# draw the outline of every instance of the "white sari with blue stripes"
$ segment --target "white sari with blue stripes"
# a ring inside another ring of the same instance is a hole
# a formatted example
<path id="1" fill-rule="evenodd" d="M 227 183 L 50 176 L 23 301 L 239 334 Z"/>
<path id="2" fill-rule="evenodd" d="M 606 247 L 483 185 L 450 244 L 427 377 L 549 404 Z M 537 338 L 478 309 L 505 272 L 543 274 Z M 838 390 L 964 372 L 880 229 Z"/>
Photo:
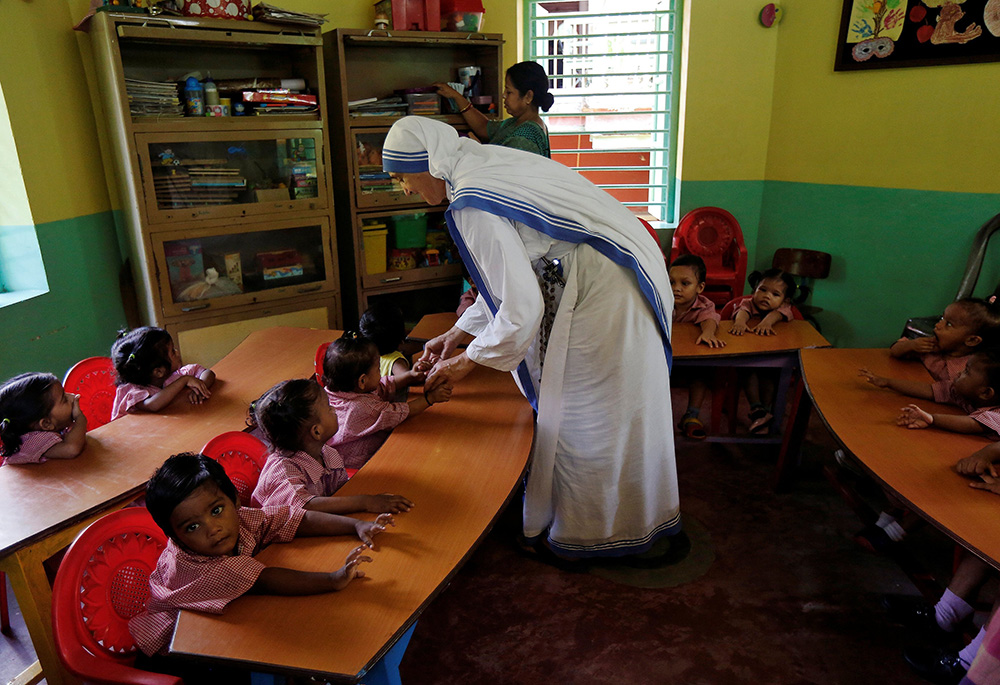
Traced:
<path id="1" fill-rule="evenodd" d="M 524 533 L 529 538 L 547 537 L 552 547 L 565 556 L 613 556 L 645 552 L 659 536 L 680 532 L 680 523 L 669 387 L 669 333 L 673 303 L 662 255 L 642 225 L 618 202 L 563 165 L 528 153 L 458 139 L 451 127 L 414 117 L 404 126 L 426 146 L 431 174 L 446 180 L 450 206 L 446 215 L 453 238 L 480 292 L 480 300 L 461 317 L 457 326 L 477 337 L 466 350 L 471 361 L 511 372 L 539 414 L 524 504 Z M 561 260 L 563 285 L 557 287 L 558 304 L 542 332 L 545 313 L 544 282 L 538 277 L 547 261 Z M 391 133 L 384 154 L 396 153 Z"/>

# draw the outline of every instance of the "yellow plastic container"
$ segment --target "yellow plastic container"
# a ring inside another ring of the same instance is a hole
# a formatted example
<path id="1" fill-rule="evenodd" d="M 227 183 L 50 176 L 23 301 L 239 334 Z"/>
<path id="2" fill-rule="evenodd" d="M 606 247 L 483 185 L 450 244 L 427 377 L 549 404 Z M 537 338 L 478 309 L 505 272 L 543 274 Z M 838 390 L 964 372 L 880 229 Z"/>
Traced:
<path id="1" fill-rule="evenodd" d="M 387 242 L 388 230 L 384 226 L 380 228 L 365 228 L 363 231 L 363 245 L 365 254 L 366 268 L 368 275 L 383 273 L 387 270 Z"/>

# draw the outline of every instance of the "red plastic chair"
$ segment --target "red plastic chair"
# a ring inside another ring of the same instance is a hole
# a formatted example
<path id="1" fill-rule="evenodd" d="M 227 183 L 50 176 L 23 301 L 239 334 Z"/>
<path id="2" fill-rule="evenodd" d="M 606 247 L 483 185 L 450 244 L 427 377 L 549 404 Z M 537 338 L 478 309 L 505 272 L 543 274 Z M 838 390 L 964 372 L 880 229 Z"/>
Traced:
<path id="1" fill-rule="evenodd" d="M 315 371 L 317 382 L 323 385 L 322 379 L 324 374 L 324 363 L 326 352 L 331 342 L 327 342 L 320 345 L 317 349 L 315 360 Z"/>
<path id="2" fill-rule="evenodd" d="M 268 448 L 262 441 L 246 432 L 230 431 L 221 434 L 211 439 L 203 446 L 201 453 L 220 463 L 236 487 L 242 506 L 252 506 L 251 499 L 268 454 Z"/>
<path id="3" fill-rule="evenodd" d="M 719 307 L 731 299 L 743 295 L 747 266 L 747 253 L 741 229 L 735 217 L 724 209 L 713 207 L 703 207 L 688 212 L 681 220 L 674 234 L 670 257 L 670 263 L 682 254 L 691 254 L 699 256 L 705 261 L 707 272 L 704 295 L 710 299 Z"/>
<path id="4" fill-rule="evenodd" d="M 116 373 L 112 360 L 107 357 L 92 357 L 80 361 L 68 371 L 63 381 L 66 392 L 78 394 L 80 407 L 87 419 L 88 431 L 110 422 L 116 391 Z"/>
<path id="5" fill-rule="evenodd" d="M 179 677 L 142 671 L 133 667 L 138 648 L 128 630 L 128 620 L 143 610 L 150 596 L 149 579 L 168 540 L 144 508 L 130 507 L 105 516 L 86 528 L 70 546 L 61 563 L 54 582 L 52 597 L 52 627 L 56 649 L 65 668 L 86 682 L 113 683 L 136 683 L 146 685 L 184 685 Z"/>
<path id="6" fill-rule="evenodd" d="M 637 217 L 641 224 L 645 227 L 647 231 L 653 238 L 661 252 L 661 255 L 663 252 L 662 245 L 660 241 L 659 237 L 655 230 L 650 223 L 640 217 Z"/>

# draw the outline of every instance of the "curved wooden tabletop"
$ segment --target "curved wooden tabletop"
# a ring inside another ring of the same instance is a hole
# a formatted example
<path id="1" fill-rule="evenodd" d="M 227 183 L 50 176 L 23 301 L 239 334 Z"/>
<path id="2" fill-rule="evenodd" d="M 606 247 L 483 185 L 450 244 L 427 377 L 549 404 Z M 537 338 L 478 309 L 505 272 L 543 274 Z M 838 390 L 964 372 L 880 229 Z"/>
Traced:
<path id="1" fill-rule="evenodd" d="M 10 554 L 34 541 L 138 495 L 155 468 L 169 455 L 184 451 L 197 451 L 216 434 L 244 428 L 249 404 L 280 379 L 312 376 L 314 354 L 319 344 L 335 338 L 340 332 L 292 328 L 274 328 L 253 333 L 213 368 L 218 378 L 208 402 L 194 407 L 183 394 L 161 413 L 128 415 L 87 433 L 87 447 L 79 457 L 69 460 L 51 460 L 39 465 L 7 466 L 0 468 L 0 557 Z"/>
<path id="2" fill-rule="evenodd" d="M 726 342 L 726 346 L 721 348 L 713 348 L 695 343 L 700 335 L 700 326 L 690 323 L 680 323 L 673 326 L 671 342 L 675 359 L 696 358 L 729 357 L 789 352 L 805 348 L 829 347 L 830 343 L 808 322 L 800 320 L 795 320 L 788 322 L 780 323 L 775 327 L 776 335 L 770 336 L 759 336 L 750 332 L 745 333 L 741 336 L 734 336 L 729 333 L 732 321 L 722 321 L 717 336 Z"/>
<path id="3" fill-rule="evenodd" d="M 353 681 L 359 673 L 371 667 L 441 589 L 486 532 L 525 472 L 533 431 L 533 413 L 508 374 L 480 367 L 456 386 L 450 402 L 435 406 L 400 425 L 367 465 L 338 492 L 345 494 L 393 492 L 407 496 L 416 503 L 412 511 L 397 516 L 397 525 L 379 536 L 373 562 L 364 566 L 367 577 L 336 593 L 306 597 L 245 596 L 231 603 L 221 616 L 182 611 L 171 647 L 171 653 L 237 661 L 269 671 L 318 673 Z M 266 564 L 315 571 L 335 571 L 358 540 L 341 537 L 300 539 L 288 544 L 272 545 L 257 557 Z"/>
<path id="4" fill-rule="evenodd" d="M 914 509 L 950 536 L 1000 569 L 1000 496 L 970 488 L 968 479 L 956 473 L 952 465 L 992 441 L 985 437 L 958 434 L 934 429 L 910 430 L 894 425 L 900 409 L 911 402 L 925 408 L 934 407 L 936 413 L 962 413 L 957 408 L 911 398 L 870 385 L 858 376 L 858 369 L 865 366 L 877 375 L 929 382 L 933 380 L 919 362 L 892 359 L 885 349 L 805 349 L 800 354 L 804 379 L 815 407 L 828 427 L 845 449 L 851 452 L 876 479 L 898 494 Z"/>

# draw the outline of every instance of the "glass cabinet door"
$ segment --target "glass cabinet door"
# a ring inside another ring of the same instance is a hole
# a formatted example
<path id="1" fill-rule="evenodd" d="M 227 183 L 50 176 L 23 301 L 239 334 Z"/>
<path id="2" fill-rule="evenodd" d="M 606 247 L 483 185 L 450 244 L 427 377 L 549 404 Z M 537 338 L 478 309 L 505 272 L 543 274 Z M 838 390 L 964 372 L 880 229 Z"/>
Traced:
<path id="1" fill-rule="evenodd" d="M 262 224 L 247 224 L 204 230 L 190 230 L 153 234 L 153 246 L 164 313 L 171 315 L 256 303 L 262 301 L 336 290 L 336 272 L 332 259 L 332 237 L 328 219 L 321 217 Z"/>
<path id="2" fill-rule="evenodd" d="M 387 130 L 362 130 L 352 132 L 355 196 L 358 208 L 373 208 L 398 205 L 413 206 L 427 206 L 419 195 L 405 195 L 399 182 L 391 178 L 382 170 L 382 151 Z"/>
<path id="3" fill-rule="evenodd" d="M 261 131 L 263 132 L 140 134 L 137 139 L 147 212 L 150 223 L 232 216 L 247 216 L 279 211 L 322 209 L 328 206 L 328 190 L 324 181 L 322 133 L 317 131 Z"/>

